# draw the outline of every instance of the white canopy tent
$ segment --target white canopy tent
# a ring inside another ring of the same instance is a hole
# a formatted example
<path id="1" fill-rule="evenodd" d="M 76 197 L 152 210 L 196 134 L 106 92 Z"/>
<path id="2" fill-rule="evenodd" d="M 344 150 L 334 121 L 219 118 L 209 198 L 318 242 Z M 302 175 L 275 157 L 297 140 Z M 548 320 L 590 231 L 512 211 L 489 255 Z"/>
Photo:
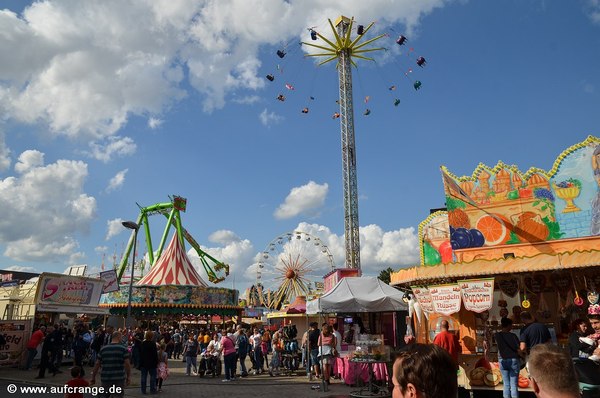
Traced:
<path id="1" fill-rule="evenodd" d="M 408 306 L 402 299 L 403 293 L 400 291 L 386 284 L 376 277 L 347 277 L 342 279 L 328 292 L 319 298 L 307 302 L 306 310 L 306 314 L 331 313 L 377 312 L 408 311 Z"/>

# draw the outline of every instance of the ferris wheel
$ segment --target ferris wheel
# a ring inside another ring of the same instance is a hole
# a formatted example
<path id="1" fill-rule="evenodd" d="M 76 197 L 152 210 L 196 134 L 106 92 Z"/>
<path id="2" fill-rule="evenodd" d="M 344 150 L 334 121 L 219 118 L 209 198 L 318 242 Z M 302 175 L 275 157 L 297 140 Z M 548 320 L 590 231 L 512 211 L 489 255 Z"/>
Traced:
<path id="1" fill-rule="evenodd" d="M 328 248 L 321 239 L 305 232 L 299 231 L 291 231 L 283 234 L 272 240 L 261 254 L 256 269 L 256 284 L 261 287 L 262 293 L 265 297 L 265 303 L 269 308 L 279 309 L 284 303 L 293 301 L 296 296 L 306 296 L 316 291 L 322 282 L 323 276 L 334 269 L 333 257 Z"/>

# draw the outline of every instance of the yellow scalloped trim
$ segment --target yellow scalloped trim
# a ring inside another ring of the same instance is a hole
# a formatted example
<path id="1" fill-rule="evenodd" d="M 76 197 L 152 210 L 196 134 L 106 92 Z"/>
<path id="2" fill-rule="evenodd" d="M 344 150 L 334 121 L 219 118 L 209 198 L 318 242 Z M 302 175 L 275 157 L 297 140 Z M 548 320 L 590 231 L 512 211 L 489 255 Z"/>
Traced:
<path id="1" fill-rule="evenodd" d="M 480 174 L 485 170 L 494 176 L 502 169 L 506 168 L 519 175 L 524 181 L 528 181 L 531 177 L 533 175 L 537 173 L 541 174 L 548 179 L 552 178 L 558 171 L 565 158 L 572 153 L 582 148 L 593 144 L 598 145 L 600 144 L 600 138 L 590 135 L 583 141 L 573 145 L 561 152 L 554 161 L 553 166 L 549 171 L 536 167 L 531 167 L 523 174 L 516 165 L 508 165 L 501 161 L 499 161 L 494 167 L 490 167 L 482 163 L 478 164 L 471 176 L 465 176 L 459 177 L 448 170 L 446 166 L 442 165 L 441 170 L 449 175 L 454 179 L 460 182 L 470 181 L 475 182 L 478 180 Z"/>
<path id="2" fill-rule="evenodd" d="M 420 261 L 420 265 L 423 266 L 424 264 L 424 250 L 422 242 L 423 242 L 423 228 L 436 217 L 446 215 L 447 217 L 448 211 L 439 210 L 433 213 L 432 213 L 424 220 L 419 224 L 418 229 L 419 245 Z"/>

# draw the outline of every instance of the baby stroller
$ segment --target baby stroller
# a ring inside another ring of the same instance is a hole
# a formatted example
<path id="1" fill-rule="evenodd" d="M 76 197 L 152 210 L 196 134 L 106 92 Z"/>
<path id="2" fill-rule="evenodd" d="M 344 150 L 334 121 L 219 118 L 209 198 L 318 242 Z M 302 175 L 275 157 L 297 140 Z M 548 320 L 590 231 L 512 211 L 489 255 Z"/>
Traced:
<path id="1" fill-rule="evenodd" d="M 220 376 L 222 371 L 222 362 L 219 354 L 216 355 L 208 353 L 205 351 L 203 351 L 200 357 L 200 362 L 198 366 L 198 373 L 199 377 L 202 377 L 210 375 L 214 377 Z"/>

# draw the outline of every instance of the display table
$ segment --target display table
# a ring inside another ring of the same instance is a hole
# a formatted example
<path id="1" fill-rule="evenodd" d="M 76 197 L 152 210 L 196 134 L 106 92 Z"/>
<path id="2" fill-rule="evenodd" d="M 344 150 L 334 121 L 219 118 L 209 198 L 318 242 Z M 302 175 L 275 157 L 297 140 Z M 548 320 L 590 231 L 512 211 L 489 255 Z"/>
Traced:
<path id="1" fill-rule="evenodd" d="M 357 385 L 366 384 L 364 388 L 356 391 L 353 391 L 349 394 L 354 397 L 387 397 L 391 395 L 387 386 L 389 378 L 388 376 L 387 361 L 374 360 L 352 359 L 337 357 L 334 366 L 334 372 L 342 377 L 346 385 Z M 374 384 L 374 381 L 384 381 L 382 386 Z"/>

